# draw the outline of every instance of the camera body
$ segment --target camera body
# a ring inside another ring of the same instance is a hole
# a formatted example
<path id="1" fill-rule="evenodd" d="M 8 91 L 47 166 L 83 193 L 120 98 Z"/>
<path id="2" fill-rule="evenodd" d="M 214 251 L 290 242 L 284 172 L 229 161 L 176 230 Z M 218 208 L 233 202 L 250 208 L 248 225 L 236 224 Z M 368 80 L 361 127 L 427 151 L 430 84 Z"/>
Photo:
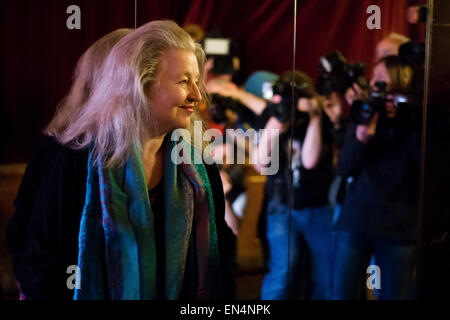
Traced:
<path id="1" fill-rule="evenodd" d="M 387 118 L 386 111 L 386 103 L 391 101 L 397 109 L 396 117 L 397 121 L 395 123 L 404 127 L 411 128 L 415 128 L 419 127 L 420 113 L 420 108 L 421 104 L 419 98 L 414 95 L 396 94 L 388 95 L 385 82 L 378 82 L 374 84 L 377 89 L 370 92 L 370 97 L 365 100 L 355 100 L 350 109 L 350 115 L 353 122 L 357 124 L 366 125 L 370 122 L 375 113 L 378 113 L 381 121 L 385 120 Z"/>
<path id="2" fill-rule="evenodd" d="M 270 103 L 267 107 L 271 115 L 275 116 L 280 122 L 286 122 L 291 118 L 293 105 L 295 110 L 295 118 L 302 117 L 301 112 L 296 109 L 298 102 L 301 98 L 310 98 L 313 96 L 314 90 L 312 82 L 306 75 L 298 71 L 294 72 L 294 83 L 292 80 L 292 72 L 286 72 L 280 75 L 279 79 L 269 88 L 263 91 L 264 93 L 264 97 L 270 99 L 275 95 L 279 95 L 282 100 L 278 103 Z"/>
<path id="3" fill-rule="evenodd" d="M 234 128 L 238 127 L 253 128 L 257 127 L 259 123 L 258 117 L 248 108 L 239 101 L 234 99 L 230 97 L 223 96 L 218 94 L 211 94 L 211 102 L 209 111 L 212 119 L 215 123 L 223 125 L 227 128 Z"/>
<path id="4" fill-rule="evenodd" d="M 320 95 L 327 96 L 333 92 L 337 91 L 345 95 L 346 90 L 351 87 L 356 83 L 363 90 L 367 89 L 368 85 L 365 76 L 365 62 L 348 63 L 344 56 L 339 51 L 335 50 L 321 57 L 320 60 L 321 73 L 316 84 L 316 90 Z"/>

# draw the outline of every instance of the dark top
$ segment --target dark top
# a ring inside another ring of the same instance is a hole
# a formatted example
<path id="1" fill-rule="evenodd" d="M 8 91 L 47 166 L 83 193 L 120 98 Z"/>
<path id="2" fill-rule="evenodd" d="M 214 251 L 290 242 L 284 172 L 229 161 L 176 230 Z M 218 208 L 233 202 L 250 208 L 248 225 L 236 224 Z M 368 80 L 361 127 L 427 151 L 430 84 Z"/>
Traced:
<path id="1" fill-rule="evenodd" d="M 338 167 L 338 173 L 344 177 L 351 177 L 352 182 L 347 186 L 346 194 L 342 206 L 341 214 L 335 228 L 366 232 L 398 241 L 415 242 L 417 238 L 417 213 L 420 149 L 420 134 L 400 128 L 392 124 L 379 122 L 375 136 L 366 144 L 360 143 L 355 136 L 356 126 L 353 122 L 349 126 L 345 142 L 339 156 Z"/>
<path id="2" fill-rule="evenodd" d="M 59 144 L 53 138 L 44 136 L 35 150 L 26 170 L 16 198 L 14 202 L 16 210 L 8 225 L 6 232 L 6 242 L 7 250 L 12 254 L 14 272 L 17 280 L 21 286 L 21 290 L 28 299 L 72 299 L 74 292 L 66 287 L 66 283 L 69 276 L 66 269 L 71 265 L 77 265 L 78 255 L 78 238 L 80 222 L 85 199 L 88 154 L 87 150 L 74 150 Z M 213 192 L 219 248 L 221 261 L 227 261 L 234 253 L 235 237 L 224 221 L 224 201 L 223 190 L 219 173 L 215 165 L 205 165 Z M 225 297 L 232 297 L 232 281 L 229 268 L 225 265 L 222 270 Z"/>
<path id="3" fill-rule="evenodd" d="M 335 175 L 335 170 L 333 167 L 333 138 L 329 127 L 326 123 L 327 119 L 324 114 L 322 128 L 322 155 L 317 166 L 310 170 L 304 168 L 301 161 L 300 150 L 306 135 L 307 127 L 307 119 L 305 119 L 305 124 L 297 126 L 294 130 L 294 151 L 292 158 L 293 180 L 292 192 L 293 204 L 293 209 L 300 210 L 306 208 L 323 206 L 328 204 L 328 194 L 330 185 Z M 274 175 L 268 176 L 266 186 L 266 194 L 269 200 L 279 201 L 285 205 L 288 205 L 289 186 L 289 159 L 288 152 L 290 144 L 290 129 L 280 136 L 280 164 L 278 172 Z"/>
<path id="4" fill-rule="evenodd" d="M 164 208 L 164 184 L 162 178 L 159 183 L 153 189 L 149 190 L 149 197 L 154 218 L 155 239 L 156 255 L 157 266 L 156 267 L 156 277 L 157 295 L 157 299 L 161 299 L 161 300 L 165 298 L 165 254 L 165 239 Z"/>

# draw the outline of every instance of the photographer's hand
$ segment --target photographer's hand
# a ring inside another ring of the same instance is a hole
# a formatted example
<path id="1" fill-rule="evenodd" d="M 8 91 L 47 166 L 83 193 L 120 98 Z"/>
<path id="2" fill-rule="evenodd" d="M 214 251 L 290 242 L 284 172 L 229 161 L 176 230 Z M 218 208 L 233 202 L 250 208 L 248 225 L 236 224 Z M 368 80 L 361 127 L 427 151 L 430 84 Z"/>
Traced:
<path id="1" fill-rule="evenodd" d="M 376 132 L 377 125 L 379 117 L 379 113 L 375 113 L 375 114 L 367 125 L 357 125 L 355 134 L 358 141 L 364 144 L 366 144 L 372 139 Z"/>
<path id="2" fill-rule="evenodd" d="M 320 118 L 322 114 L 323 104 L 323 97 L 319 96 L 315 96 L 317 97 L 309 98 L 303 98 L 299 99 L 298 103 L 297 108 L 300 112 L 305 112 L 309 114 L 310 118 L 311 119 L 316 118 Z"/>
<path id="3" fill-rule="evenodd" d="M 358 84 L 354 83 L 352 87 L 348 88 L 346 92 L 345 93 L 345 99 L 347 102 L 349 106 L 351 106 L 355 100 L 364 100 L 368 98 L 368 93 L 367 91 L 362 89 Z"/>

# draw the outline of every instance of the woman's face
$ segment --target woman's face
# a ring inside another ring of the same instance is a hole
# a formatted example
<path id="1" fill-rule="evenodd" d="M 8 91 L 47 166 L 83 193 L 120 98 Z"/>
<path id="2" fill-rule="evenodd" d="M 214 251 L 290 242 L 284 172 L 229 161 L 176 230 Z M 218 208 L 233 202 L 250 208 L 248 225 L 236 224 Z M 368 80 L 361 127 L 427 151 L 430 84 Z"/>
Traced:
<path id="1" fill-rule="evenodd" d="M 340 124 L 343 117 L 344 109 L 344 103 L 341 98 L 338 92 L 333 92 L 328 96 L 327 96 L 323 102 L 324 111 L 327 115 L 332 123 L 335 127 L 336 128 L 340 127 Z"/>
<path id="2" fill-rule="evenodd" d="M 373 76 L 370 82 L 372 89 L 375 88 L 375 83 L 378 82 L 385 82 L 387 85 L 386 90 L 389 91 L 391 80 L 388 72 L 384 63 L 378 63 L 375 67 L 373 71 Z"/>
<path id="3" fill-rule="evenodd" d="M 187 128 L 190 122 L 190 118 L 198 104 L 202 98 L 198 87 L 199 75 L 198 63 L 196 57 L 193 52 L 177 49 L 169 49 L 163 54 L 159 68 L 159 72 L 154 82 L 147 91 L 148 102 L 152 117 L 157 125 L 158 133 L 161 135 L 178 128 Z"/>

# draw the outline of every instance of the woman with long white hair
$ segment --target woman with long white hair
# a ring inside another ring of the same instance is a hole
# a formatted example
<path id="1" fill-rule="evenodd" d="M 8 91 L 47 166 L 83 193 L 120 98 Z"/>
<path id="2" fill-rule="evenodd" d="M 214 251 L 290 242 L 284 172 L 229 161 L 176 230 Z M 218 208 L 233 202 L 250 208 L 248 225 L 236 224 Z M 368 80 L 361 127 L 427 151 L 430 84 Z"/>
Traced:
<path id="1" fill-rule="evenodd" d="M 223 190 L 217 168 L 202 161 L 173 161 L 173 151 L 180 143 L 193 157 L 202 152 L 202 146 L 188 139 L 182 140 L 173 139 L 172 134 L 176 129 L 192 130 L 199 102 L 206 97 L 203 84 L 204 51 L 176 23 L 169 21 L 154 21 L 144 25 L 122 38 L 113 48 L 104 62 L 98 75 L 93 78 L 93 85 L 86 101 L 80 108 L 60 110 L 61 120 L 51 122 L 63 124 L 48 127 L 46 131 L 54 141 L 47 150 L 45 171 L 33 205 L 24 261 L 18 269 L 27 282 L 28 296 L 32 298 L 55 298 L 63 296 L 76 299 L 219 299 L 224 297 L 224 271 L 221 264 L 226 260 L 225 244 L 230 231 L 225 224 Z M 25 292 L 25 283 L 19 280 Z"/>

